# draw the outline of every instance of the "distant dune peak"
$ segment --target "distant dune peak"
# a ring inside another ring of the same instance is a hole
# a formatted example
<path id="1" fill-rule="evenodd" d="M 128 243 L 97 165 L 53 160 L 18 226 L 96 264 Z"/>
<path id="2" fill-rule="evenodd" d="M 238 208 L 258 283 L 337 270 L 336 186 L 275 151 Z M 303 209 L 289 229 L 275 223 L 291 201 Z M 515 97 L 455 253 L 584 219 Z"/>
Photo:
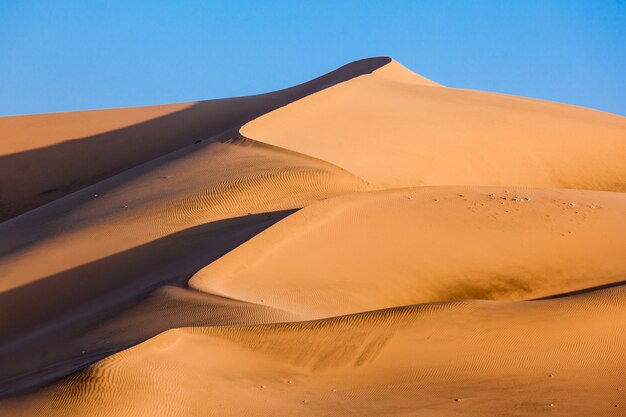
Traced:
<path id="1" fill-rule="evenodd" d="M 336 165 L 372 184 L 383 188 L 440 185 L 509 185 L 554 188 L 574 188 L 613 191 L 624 191 L 626 172 L 624 165 L 626 118 L 577 107 L 508 95 L 450 88 L 434 88 L 437 84 L 412 72 L 397 62 L 391 61 L 374 71 L 331 86 L 266 114 L 244 125 L 239 132 L 247 138 L 307 155 Z"/>
<path id="2" fill-rule="evenodd" d="M 0 222 L 23 213 L 150 160 L 195 144 L 199 141 L 215 141 L 228 139 L 244 124 L 253 119 L 312 94 L 358 77 L 370 74 L 391 62 L 390 57 L 371 57 L 351 62 L 316 78 L 295 86 L 259 95 L 164 105 L 4 117 L 0 117 L 0 182 Z M 22 175 L 21 169 L 24 165 L 30 167 L 29 176 Z"/>
<path id="3" fill-rule="evenodd" d="M 373 72 L 374 75 L 384 78 L 407 83 L 429 86 L 435 86 L 442 87 L 442 85 L 435 82 L 412 71 L 395 60 L 391 59 L 389 63 L 381 67 Z"/>

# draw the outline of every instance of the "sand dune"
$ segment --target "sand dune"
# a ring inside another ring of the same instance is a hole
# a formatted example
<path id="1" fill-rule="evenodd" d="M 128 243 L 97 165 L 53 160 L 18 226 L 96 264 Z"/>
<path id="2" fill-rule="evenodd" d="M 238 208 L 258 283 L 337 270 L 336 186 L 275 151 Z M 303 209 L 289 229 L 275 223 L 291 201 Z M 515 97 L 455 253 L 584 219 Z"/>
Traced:
<path id="1" fill-rule="evenodd" d="M 298 208 L 323 198 L 348 192 L 364 190 L 369 188 L 365 182 L 340 169 L 322 161 L 275 148 L 244 142 L 206 144 L 179 151 L 129 170 L 9 221 L 0 224 L 0 232 L 5 237 L 0 247 L 3 257 L 0 264 L 7 272 L 0 282 L 0 290 L 6 290 L 79 265 L 102 258 L 187 228 L 213 221 L 256 213 Z M 44 263 L 35 263 L 30 260 L 41 257 L 49 259 Z"/>
<path id="2" fill-rule="evenodd" d="M 615 115 L 555 103 L 483 92 L 436 87 L 426 82 L 414 82 L 403 73 L 383 69 L 364 75 L 307 97 L 261 117 L 245 125 L 240 131 L 244 136 L 309 155 L 335 164 L 372 183 L 385 188 L 430 185 L 486 185 L 592 189 L 626 192 L 626 119 Z"/>
<path id="3" fill-rule="evenodd" d="M 0 416 L 402 415 L 441 416 L 622 416 L 625 408 L 626 288 L 626 118 L 561 104 L 490 93 L 448 88 L 414 73 L 387 57 L 360 60 L 299 86 L 263 95 L 149 107 L 0 118 L 0 299 Z"/>
<path id="4" fill-rule="evenodd" d="M 619 193 L 567 190 L 498 188 L 490 187 L 423 187 L 361 194 L 335 198 L 306 208 L 292 215 L 201 270 L 190 280 L 190 285 L 199 290 L 271 306 L 314 317 L 324 317 L 419 303 L 459 299 L 481 299 L 514 300 L 536 298 L 626 280 L 626 234 L 626 195 Z"/>
<path id="5" fill-rule="evenodd" d="M 389 58 L 382 57 L 356 61 L 318 78 L 291 88 L 261 95 L 148 107 L 9 117 L 0 117 L 0 137 L 2 141 L 0 148 L 0 221 L 17 215 L 133 167 L 201 140 L 210 142 L 229 138 L 236 133 L 240 126 L 256 117 L 310 94 L 349 79 L 372 71 L 390 62 Z M 23 175 L 23 168 L 28 166 L 28 175 Z"/>
<path id="6" fill-rule="evenodd" d="M 3 346 L 0 353 L 3 357 L 2 382 L 0 393 L 4 396 L 31 390 L 70 374 L 114 353 L 142 342 L 166 330 L 188 326 L 204 326 L 245 325 L 299 320 L 300 317 L 267 307 L 197 292 L 184 288 L 167 285 L 157 289 L 147 297 L 120 311 L 119 305 L 114 314 L 89 314 L 84 310 L 80 313 L 85 315 L 68 323 L 56 318 L 56 326 L 49 326 L 35 333 L 31 331 L 30 339 L 18 339 L 8 346 Z M 76 315 L 76 310 L 69 313 Z"/>
<path id="7" fill-rule="evenodd" d="M 347 173 L 326 163 L 266 146 L 240 142 L 205 144 L 191 151 L 184 150 L 130 170 L 11 220 L 0 224 L 3 240 L 0 267 L 4 272 L 0 284 L 0 315 L 17 317 L 0 323 L 0 350 L 5 358 L 20 356 L 28 346 L 72 345 L 74 355 L 82 355 L 76 343 L 56 339 L 54 332 L 62 331 L 78 334 L 91 323 L 108 317 L 132 301 L 152 291 L 160 285 L 186 282 L 196 271 L 299 207 L 329 196 L 367 189 L 367 184 Z M 37 367 L 38 362 L 27 361 L 0 368 L 0 389 L 11 389 L 15 377 Z M 45 298 L 45 294 L 56 294 L 55 298 Z M 128 347 L 121 342 L 117 348 Z"/>
<path id="8" fill-rule="evenodd" d="M 134 348 L 113 356 L 49 389 L 30 402 L 8 402 L 5 409 L 14 415 L 88 415 L 158 416 L 181 415 L 413 415 L 436 416 L 465 415 L 543 415 L 550 412 L 565 416 L 594 415 L 623 416 L 624 365 L 622 352 L 626 347 L 626 293 L 623 287 L 565 299 L 529 302 L 451 302 L 398 308 L 310 322 L 261 326 L 171 330 Z"/>

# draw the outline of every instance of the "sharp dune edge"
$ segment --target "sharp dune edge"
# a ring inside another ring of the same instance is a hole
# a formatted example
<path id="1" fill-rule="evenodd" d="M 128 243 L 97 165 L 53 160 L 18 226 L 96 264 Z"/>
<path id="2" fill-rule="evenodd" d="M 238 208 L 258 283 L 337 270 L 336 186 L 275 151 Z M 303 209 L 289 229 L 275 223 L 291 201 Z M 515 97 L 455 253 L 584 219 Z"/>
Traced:
<path id="1" fill-rule="evenodd" d="M 149 107 L 0 118 L 0 248 L 0 416 L 402 415 L 439 416 L 626 416 L 626 163 L 626 118 L 558 103 L 446 87 L 418 75 L 385 57 L 360 60 L 300 86 L 256 96 Z"/>
<path id="2" fill-rule="evenodd" d="M 390 58 L 381 57 L 356 61 L 315 79 L 294 87 L 261 95 L 147 107 L 8 117 L 0 118 L 0 136 L 3 140 L 0 156 L 0 220 L 10 218 L 140 164 L 199 141 L 208 142 L 224 141 L 234 136 L 241 126 L 256 117 L 308 95 L 379 68 L 390 62 Z M 29 167 L 29 176 L 22 175 L 23 167 Z"/>

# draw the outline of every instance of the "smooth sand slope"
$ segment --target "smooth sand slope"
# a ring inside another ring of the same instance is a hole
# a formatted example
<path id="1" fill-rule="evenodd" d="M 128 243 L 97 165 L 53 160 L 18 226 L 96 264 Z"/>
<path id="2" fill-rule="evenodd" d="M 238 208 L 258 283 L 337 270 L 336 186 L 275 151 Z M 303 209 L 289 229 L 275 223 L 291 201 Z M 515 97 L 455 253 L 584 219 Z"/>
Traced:
<path id="1" fill-rule="evenodd" d="M 418 75 L 387 57 L 358 61 L 300 86 L 263 95 L 165 106 L 0 118 L 0 219 L 0 273 L 0 415 L 21 416 L 389 415 L 450 416 L 623 416 L 626 409 L 626 233 L 626 118 L 556 103 L 445 87 Z"/>
<path id="2" fill-rule="evenodd" d="M 292 215 L 201 270 L 190 280 L 190 285 L 199 290 L 275 307 L 312 317 L 325 317 L 417 303 L 462 299 L 516 300 L 537 298 L 626 280 L 626 195 L 619 193 L 570 190 L 497 188 L 493 187 L 425 187 L 367 193 L 335 198 L 306 208 Z"/>
<path id="3" fill-rule="evenodd" d="M 592 189 L 626 192 L 626 118 L 561 104 L 504 95 L 434 86 L 420 78 L 410 79 L 400 68 L 392 71 L 385 67 L 370 74 L 359 77 L 307 97 L 261 117 L 245 125 L 241 131 L 244 136 L 322 159 L 335 164 L 372 183 L 385 188 L 427 185 L 486 185 Z M 391 69 L 398 64 L 392 61 Z"/>

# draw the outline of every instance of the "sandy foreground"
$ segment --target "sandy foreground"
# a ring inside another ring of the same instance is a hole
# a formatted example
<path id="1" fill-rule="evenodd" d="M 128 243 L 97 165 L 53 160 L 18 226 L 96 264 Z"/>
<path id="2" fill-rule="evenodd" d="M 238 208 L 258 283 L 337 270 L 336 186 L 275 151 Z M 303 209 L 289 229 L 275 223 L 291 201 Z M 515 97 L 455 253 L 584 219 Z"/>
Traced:
<path id="1" fill-rule="evenodd" d="M 540 416 L 626 416 L 626 117 L 550 102 L 442 86 L 416 74 L 387 57 L 354 62 L 302 85 L 262 95 L 160 106 L 0 118 L 0 416 L 338 416 Z"/>

